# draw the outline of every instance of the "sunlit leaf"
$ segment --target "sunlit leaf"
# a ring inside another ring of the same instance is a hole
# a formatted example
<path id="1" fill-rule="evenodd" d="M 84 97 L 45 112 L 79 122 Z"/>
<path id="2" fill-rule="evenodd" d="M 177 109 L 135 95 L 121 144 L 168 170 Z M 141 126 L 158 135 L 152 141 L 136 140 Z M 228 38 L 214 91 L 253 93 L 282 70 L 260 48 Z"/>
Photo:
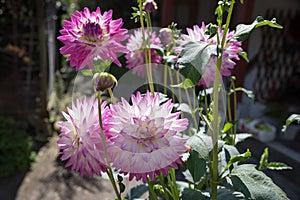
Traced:
<path id="1" fill-rule="evenodd" d="M 195 183 L 199 182 L 201 178 L 202 178 L 206 171 L 206 160 L 200 157 L 198 153 L 195 151 L 190 151 L 190 155 L 187 161 L 186 162 L 186 166 L 190 173 L 193 179 L 193 183 Z"/>
<path id="2" fill-rule="evenodd" d="M 288 198 L 282 189 L 275 184 L 272 180 L 271 178 L 270 178 L 261 171 L 258 171 L 255 167 L 255 165 L 249 164 L 245 164 L 235 167 L 232 171 L 230 177 L 231 183 L 234 189 L 241 192 L 245 195 L 245 199 L 255 199 L 272 200 L 276 199 L 281 200 L 288 200 Z"/>
<path id="3" fill-rule="evenodd" d="M 223 128 L 222 132 L 225 133 L 228 131 L 233 127 L 233 123 L 229 122 L 226 122 L 226 123 Z"/>
<path id="4" fill-rule="evenodd" d="M 238 41 L 243 41 L 248 38 L 251 32 L 256 28 L 263 26 L 270 26 L 276 28 L 283 28 L 282 26 L 276 23 L 276 19 L 275 18 L 270 21 L 268 20 L 264 20 L 264 18 L 260 16 L 258 16 L 254 21 L 252 24 L 247 25 L 243 24 L 239 24 L 236 28 L 236 31 L 233 37 L 235 39 Z"/>
<path id="5" fill-rule="evenodd" d="M 240 51 L 239 49 L 238 54 L 238 55 L 244 59 L 245 61 L 249 63 L 248 55 L 247 52 L 243 51 Z"/>
<path id="6" fill-rule="evenodd" d="M 251 157 L 251 153 L 248 148 L 247 151 L 245 153 L 231 157 L 229 161 L 223 171 L 222 174 L 226 172 L 230 167 L 231 165 L 235 163 L 244 161 L 248 159 L 249 159 L 250 155 Z"/>
<path id="7" fill-rule="evenodd" d="M 295 121 L 296 122 L 299 124 L 300 124 L 300 115 L 298 114 L 293 114 L 291 115 L 290 115 L 286 121 L 285 125 L 282 127 L 282 132 L 286 132 L 287 127 L 292 123 Z"/>

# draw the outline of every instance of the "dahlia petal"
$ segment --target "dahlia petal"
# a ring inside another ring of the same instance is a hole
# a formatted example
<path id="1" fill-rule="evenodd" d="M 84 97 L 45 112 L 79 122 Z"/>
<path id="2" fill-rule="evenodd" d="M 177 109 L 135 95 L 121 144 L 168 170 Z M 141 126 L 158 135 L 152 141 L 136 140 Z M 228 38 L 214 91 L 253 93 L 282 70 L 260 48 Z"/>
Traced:
<path id="1" fill-rule="evenodd" d="M 124 99 L 122 99 L 122 104 L 116 104 L 110 105 L 111 116 L 110 121 L 108 124 L 110 135 L 114 135 L 109 140 L 113 143 L 114 148 L 110 156 L 113 167 L 125 174 L 129 173 L 129 179 L 132 180 L 135 176 L 136 180 L 146 182 L 148 178 L 155 181 L 155 175 L 162 173 L 166 175 L 171 167 L 177 167 L 177 160 L 181 158 L 180 154 L 186 152 L 186 147 L 183 143 L 185 140 L 176 136 L 180 132 L 185 130 L 188 124 L 186 119 L 179 119 L 179 114 L 170 113 L 173 106 L 172 102 L 168 100 L 167 105 L 159 105 L 159 94 L 152 94 L 148 91 L 144 97 L 139 92 L 131 97 L 132 105 L 131 105 Z"/>
<path id="2" fill-rule="evenodd" d="M 76 103 L 72 101 L 72 108 L 67 108 L 67 112 L 63 114 L 67 121 L 61 122 L 58 123 L 61 128 L 60 138 L 57 143 L 61 150 L 58 154 L 61 154 L 61 160 L 68 160 L 65 166 L 70 167 L 72 171 L 80 171 L 80 175 L 83 176 L 84 174 L 90 177 L 94 174 L 99 175 L 101 171 L 106 171 L 106 165 L 103 147 L 101 143 L 100 128 L 98 116 L 98 104 L 95 98 L 91 97 L 92 98 L 86 98 L 82 100 L 77 100 Z M 101 107 L 103 123 L 103 127 L 106 128 L 106 125 L 109 121 L 110 112 L 108 112 L 105 102 Z M 111 147 L 109 140 L 106 140 L 107 144 L 107 148 L 110 149 Z M 104 129 L 105 134 L 107 131 Z"/>
<path id="3" fill-rule="evenodd" d="M 76 67 L 76 70 L 80 70 L 87 66 L 93 70 L 93 60 L 99 57 L 103 60 L 111 60 L 119 66 L 121 66 L 120 62 L 117 58 L 117 53 L 123 53 L 127 52 L 127 48 L 120 43 L 125 40 L 126 40 L 127 36 L 126 37 L 127 29 L 120 29 L 123 24 L 122 19 L 112 20 L 112 10 L 101 14 L 100 7 L 97 7 L 96 11 L 90 12 L 88 8 L 84 8 L 82 12 L 76 10 L 75 14 L 71 14 L 71 21 L 64 20 L 65 25 L 60 32 L 63 35 L 58 37 L 59 40 L 63 42 L 65 46 L 60 49 L 60 52 L 65 55 L 70 55 L 67 59 L 72 67 Z"/>

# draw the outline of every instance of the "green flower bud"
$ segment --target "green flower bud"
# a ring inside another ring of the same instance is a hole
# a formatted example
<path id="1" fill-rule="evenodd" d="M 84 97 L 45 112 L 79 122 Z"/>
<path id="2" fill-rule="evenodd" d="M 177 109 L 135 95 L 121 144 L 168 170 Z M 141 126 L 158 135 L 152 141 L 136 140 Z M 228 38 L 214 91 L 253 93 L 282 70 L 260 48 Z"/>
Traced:
<path id="1" fill-rule="evenodd" d="M 105 72 L 100 72 L 102 73 L 98 73 L 94 74 L 93 79 L 95 91 L 100 91 L 102 92 L 110 88 L 112 88 L 117 84 L 117 80 L 112 74 Z"/>

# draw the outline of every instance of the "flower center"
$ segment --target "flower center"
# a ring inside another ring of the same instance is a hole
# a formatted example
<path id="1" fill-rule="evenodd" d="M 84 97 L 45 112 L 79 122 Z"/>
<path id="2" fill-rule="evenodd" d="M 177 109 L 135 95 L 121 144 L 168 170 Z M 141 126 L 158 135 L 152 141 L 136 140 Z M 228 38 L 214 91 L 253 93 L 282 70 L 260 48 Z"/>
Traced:
<path id="1" fill-rule="evenodd" d="M 83 25 L 83 31 L 84 35 L 83 37 L 87 40 L 91 42 L 96 42 L 102 38 L 102 30 L 99 24 L 92 22 L 94 23 L 88 23 Z"/>
<path id="2" fill-rule="evenodd" d="M 150 139 L 154 137 L 157 130 L 157 128 L 155 126 L 154 121 L 149 119 L 150 118 L 146 116 L 142 116 L 142 117 L 133 119 L 136 125 L 137 124 L 138 126 L 137 135 L 139 139 Z"/>

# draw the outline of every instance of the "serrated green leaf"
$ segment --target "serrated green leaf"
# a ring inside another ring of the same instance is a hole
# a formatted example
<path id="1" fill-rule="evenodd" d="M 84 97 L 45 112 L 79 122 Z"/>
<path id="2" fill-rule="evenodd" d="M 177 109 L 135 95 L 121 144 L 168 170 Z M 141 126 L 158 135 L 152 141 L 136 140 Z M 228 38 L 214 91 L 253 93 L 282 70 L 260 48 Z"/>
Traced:
<path id="1" fill-rule="evenodd" d="M 276 23 L 276 19 L 272 19 L 271 21 L 267 20 L 264 20 L 263 17 L 259 16 L 252 22 L 254 23 L 247 25 L 243 24 L 239 24 L 236 28 L 236 31 L 234 35 L 233 34 L 233 39 L 235 39 L 238 41 L 243 41 L 248 38 L 251 32 L 256 28 L 263 26 L 270 26 L 276 28 L 283 28 L 282 26 Z"/>
<path id="2" fill-rule="evenodd" d="M 217 192 L 217 199 L 224 200 L 242 200 L 242 199 L 244 200 L 245 198 L 244 194 L 240 192 L 235 191 L 231 189 L 225 187 L 219 186 Z"/>
<path id="3" fill-rule="evenodd" d="M 230 167 L 232 165 L 235 163 L 244 161 L 248 159 L 249 159 L 250 155 L 251 157 L 251 153 L 248 148 L 247 151 L 244 153 L 239 155 L 233 156 L 232 156 L 221 174 L 221 175 L 225 173 Z"/>
<path id="4" fill-rule="evenodd" d="M 182 193 L 181 199 L 184 200 L 209 200 L 210 198 L 208 193 L 203 193 L 203 192 L 199 190 L 196 190 L 188 189 L 187 188 L 183 190 Z"/>
<path id="5" fill-rule="evenodd" d="M 202 158 L 207 159 L 211 150 L 213 149 L 213 146 L 211 137 L 202 133 L 198 133 L 194 135 L 187 140 L 187 145 L 191 146 L 193 150 L 194 150 L 200 154 L 198 155 Z M 224 141 L 219 140 L 218 143 L 218 149 L 221 149 L 225 143 Z"/>
<path id="6" fill-rule="evenodd" d="M 231 182 L 234 189 L 243 193 L 244 194 L 246 199 L 251 199 L 272 200 L 288 200 L 288 198 L 284 192 L 272 181 L 272 179 L 267 176 L 262 172 L 255 169 L 255 165 L 249 164 L 245 164 L 235 167 L 232 171 L 230 177 Z"/>
<path id="7" fill-rule="evenodd" d="M 182 67 L 182 68 L 184 68 L 179 70 L 181 71 L 185 68 L 189 68 L 193 67 L 197 72 L 197 73 L 201 75 L 204 71 L 207 64 L 211 56 L 216 56 L 217 54 L 217 45 L 213 45 L 206 42 L 192 41 L 185 44 L 183 45 L 182 50 L 179 57 L 178 62 Z M 193 79 L 194 78 L 194 74 L 188 74 L 193 76 L 193 78 L 189 76 L 185 76 L 186 78 L 190 78 L 194 82 L 198 83 L 200 79 L 200 76 L 199 79 L 194 81 Z"/>
<path id="8" fill-rule="evenodd" d="M 268 169 L 273 170 L 280 170 L 291 169 L 293 168 L 289 166 L 284 163 L 280 162 L 270 162 L 269 164 L 268 158 L 269 156 L 268 149 L 267 146 L 264 150 L 264 152 L 261 157 L 259 165 L 258 170 Z"/>
<path id="9" fill-rule="evenodd" d="M 187 161 L 186 162 L 186 166 L 190 173 L 193 179 L 193 183 L 195 183 L 199 182 L 204 175 L 206 171 L 206 160 L 200 157 L 198 153 L 195 151 L 189 151 L 190 155 Z"/>
<path id="10" fill-rule="evenodd" d="M 300 124 L 300 115 L 298 114 L 294 114 L 290 115 L 286 121 L 285 125 L 282 127 L 282 132 L 286 132 L 287 127 L 292 123 L 295 121 L 299 124 Z"/>
<path id="11" fill-rule="evenodd" d="M 183 45 L 182 50 L 179 57 L 178 63 L 183 64 L 188 63 L 192 63 L 201 73 L 208 62 L 211 56 L 213 55 L 217 55 L 216 49 L 217 49 L 216 45 L 212 45 L 212 44 L 206 42 L 192 41 Z"/>

